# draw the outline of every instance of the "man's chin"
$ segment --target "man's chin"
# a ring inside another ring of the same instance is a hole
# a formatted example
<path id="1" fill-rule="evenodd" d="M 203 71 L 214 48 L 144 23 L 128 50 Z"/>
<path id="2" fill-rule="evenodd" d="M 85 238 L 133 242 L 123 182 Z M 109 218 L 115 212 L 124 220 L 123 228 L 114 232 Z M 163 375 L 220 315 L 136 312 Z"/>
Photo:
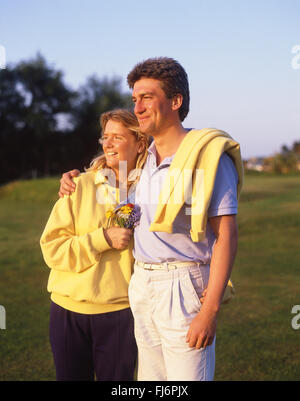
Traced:
<path id="1" fill-rule="evenodd" d="M 140 132 L 143 134 L 150 136 L 152 135 L 152 131 L 154 130 L 150 129 L 152 128 L 148 126 L 148 127 L 146 126 L 142 127 L 144 126 L 140 126 Z"/>
<path id="2" fill-rule="evenodd" d="M 151 132 L 147 130 L 143 131 L 145 130 L 140 130 L 141 133 L 148 136 L 152 136 L 152 132 Z"/>

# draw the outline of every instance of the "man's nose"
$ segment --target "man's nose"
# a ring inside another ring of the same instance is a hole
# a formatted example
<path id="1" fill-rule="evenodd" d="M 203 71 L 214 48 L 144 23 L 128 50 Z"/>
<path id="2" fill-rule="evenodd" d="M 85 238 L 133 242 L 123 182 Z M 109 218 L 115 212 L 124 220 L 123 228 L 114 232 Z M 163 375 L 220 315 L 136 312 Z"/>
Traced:
<path id="1" fill-rule="evenodd" d="M 145 110 L 145 108 L 142 102 L 141 101 L 137 101 L 135 102 L 134 113 L 136 114 L 140 114 L 144 112 Z"/>

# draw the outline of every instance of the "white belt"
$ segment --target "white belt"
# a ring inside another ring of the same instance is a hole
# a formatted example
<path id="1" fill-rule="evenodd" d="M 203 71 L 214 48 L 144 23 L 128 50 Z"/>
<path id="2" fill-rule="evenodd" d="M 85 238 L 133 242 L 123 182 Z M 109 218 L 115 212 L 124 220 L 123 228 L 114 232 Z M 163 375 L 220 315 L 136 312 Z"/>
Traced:
<path id="1" fill-rule="evenodd" d="M 171 270 L 183 267 L 187 267 L 191 266 L 200 265 L 200 263 L 191 261 L 189 262 L 185 262 L 177 261 L 179 262 L 174 261 L 170 262 L 154 263 L 146 263 L 137 261 L 134 263 L 138 266 L 148 270 Z"/>

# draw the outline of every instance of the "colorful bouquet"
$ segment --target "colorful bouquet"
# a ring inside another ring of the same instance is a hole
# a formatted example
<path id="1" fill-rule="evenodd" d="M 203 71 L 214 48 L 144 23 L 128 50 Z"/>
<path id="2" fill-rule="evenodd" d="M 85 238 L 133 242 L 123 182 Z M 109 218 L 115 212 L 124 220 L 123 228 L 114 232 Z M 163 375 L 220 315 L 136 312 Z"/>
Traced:
<path id="1" fill-rule="evenodd" d="M 133 229 L 139 224 L 140 216 L 140 208 L 136 205 L 131 204 L 133 203 L 128 203 L 128 204 L 120 206 L 120 205 L 115 208 L 114 210 L 110 210 L 106 212 L 106 216 L 107 216 L 109 220 L 108 223 L 110 225 L 114 223 L 123 228 L 126 228 Z"/>

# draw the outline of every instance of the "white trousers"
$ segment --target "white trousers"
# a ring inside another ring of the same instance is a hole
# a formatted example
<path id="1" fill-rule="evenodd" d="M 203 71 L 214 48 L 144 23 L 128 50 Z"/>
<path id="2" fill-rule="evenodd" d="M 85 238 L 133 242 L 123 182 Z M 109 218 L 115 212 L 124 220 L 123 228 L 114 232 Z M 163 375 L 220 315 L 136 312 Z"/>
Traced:
<path id="1" fill-rule="evenodd" d="M 135 322 L 135 333 L 138 349 L 138 381 L 212 381 L 214 376 L 215 356 L 215 338 L 212 345 L 200 349 L 190 348 L 185 339 L 191 322 L 201 308 L 199 297 L 208 284 L 209 272 L 209 265 L 196 265 L 189 267 L 181 267 L 175 270 L 168 270 L 167 265 L 164 270 L 147 270 L 135 265 L 134 272 L 129 285 L 129 299 Z"/>

